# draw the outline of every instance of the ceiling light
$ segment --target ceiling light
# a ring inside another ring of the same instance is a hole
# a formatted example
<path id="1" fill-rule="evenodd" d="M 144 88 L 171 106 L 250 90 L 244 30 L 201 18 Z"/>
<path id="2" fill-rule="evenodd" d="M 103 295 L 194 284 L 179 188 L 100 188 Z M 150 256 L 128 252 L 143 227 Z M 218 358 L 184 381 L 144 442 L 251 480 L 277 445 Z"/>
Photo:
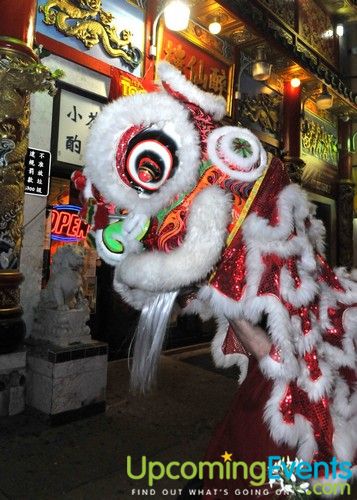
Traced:
<path id="1" fill-rule="evenodd" d="M 270 78 L 272 65 L 266 61 L 266 55 L 263 48 L 258 48 L 257 53 L 256 59 L 252 64 L 252 75 L 255 80 L 262 81 L 268 80 Z"/>
<path id="2" fill-rule="evenodd" d="M 165 24 L 167 28 L 174 31 L 178 31 L 185 30 L 188 26 L 190 14 L 190 9 L 187 3 L 181 0 L 172 0 L 157 14 L 152 25 L 150 37 L 151 43 L 150 42 L 149 54 L 151 58 L 156 58 L 157 54 L 157 35 L 159 22 L 162 15 L 164 15 Z"/>
<path id="3" fill-rule="evenodd" d="M 340 23 L 336 25 L 336 34 L 338 37 L 342 37 L 344 34 L 344 28 L 343 24 Z"/>
<path id="4" fill-rule="evenodd" d="M 297 88 L 300 87 L 301 83 L 301 80 L 299 78 L 295 77 L 291 79 L 290 83 L 293 88 Z"/>
<path id="5" fill-rule="evenodd" d="M 323 84 L 321 93 L 316 97 L 315 101 L 317 106 L 320 110 L 324 110 L 329 109 L 332 107 L 333 103 L 333 96 L 329 93 L 327 88 L 325 84 L 324 86 Z"/>
<path id="6" fill-rule="evenodd" d="M 218 20 L 214 20 L 209 24 L 208 28 L 211 34 L 215 35 L 221 32 L 222 27 L 219 21 Z"/>
<path id="7" fill-rule="evenodd" d="M 329 29 L 324 32 L 323 32 L 321 36 L 322 36 L 322 38 L 328 39 L 333 38 L 334 33 L 333 30 L 333 29 Z"/>
<path id="8" fill-rule="evenodd" d="M 164 14 L 165 24 L 168 29 L 175 31 L 180 31 L 186 29 L 188 26 L 190 14 L 190 9 L 188 5 L 184 2 L 180 0 L 174 0 L 169 2 L 164 9 Z"/>

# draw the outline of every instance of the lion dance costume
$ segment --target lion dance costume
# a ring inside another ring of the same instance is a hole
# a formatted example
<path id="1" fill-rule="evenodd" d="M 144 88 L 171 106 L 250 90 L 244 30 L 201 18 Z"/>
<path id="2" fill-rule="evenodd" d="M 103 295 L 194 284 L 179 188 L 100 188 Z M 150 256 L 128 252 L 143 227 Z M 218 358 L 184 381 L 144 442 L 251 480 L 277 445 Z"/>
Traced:
<path id="1" fill-rule="evenodd" d="M 114 289 L 131 305 L 142 312 L 137 331 L 132 377 L 133 385 L 145 390 L 152 382 L 166 327 L 175 299 L 182 305 L 183 313 L 197 312 L 205 319 L 215 316 L 218 330 L 211 346 L 216 365 L 226 367 L 239 363 L 241 383 L 247 372 L 247 354 L 229 326 L 229 318 L 243 318 L 257 325 L 264 315 L 272 347 L 270 353 L 259 362 L 260 371 L 269 382 L 270 392 L 264 395 L 262 419 L 274 442 L 295 450 L 297 457 L 307 461 L 329 460 L 335 455 L 339 461 L 354 461 L 357 441 L 357 399 L 353 392 L 355 384 L 355 342 L 357 327 L 357 286 L 344 269 L 332 270 L 323 256 L 324 226 L 314 216 L 314 208 L 299 185 L 291 184 L 281 161 L 268 155 L 257 138 L 247 129 L 219 124 L 225 113 L 225 99 L 201 91 L 169 64 L 161 63 L 158 69 L 163 86 L 156 92 L 122 98 L 108 105 L 93 125 L 86 156 L 86 166 L 83 173 L 75 173 L 73 179 L 87 201 L 83 213 L 91 222 L 99 255 L 115 268 Z"/>

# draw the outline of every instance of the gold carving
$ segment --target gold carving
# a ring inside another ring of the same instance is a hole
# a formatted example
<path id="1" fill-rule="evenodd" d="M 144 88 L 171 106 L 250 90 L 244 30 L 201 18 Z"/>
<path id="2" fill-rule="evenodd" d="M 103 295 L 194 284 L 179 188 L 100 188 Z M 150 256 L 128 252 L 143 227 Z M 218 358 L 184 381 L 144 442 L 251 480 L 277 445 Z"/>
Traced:
<path id="1" fill-rule="evenodd" d="M 341 179 L 338 186 L 337 212 L 338 256 L 338 265 L 346 267 L 350 269 L 353 265 L 353 208 L 354 186 L 353 181 Z"/>
<path id="2" fill-rule="evenodd" d="M 13 48 L 1 48 L 0 53 L 0 191 L 1 195 L 0 212 L 0 353 L 12 351 L 21 341 L 25 330 L 24 324 L 21 319 L 20 292 L 19 286 L 22 280 L 22 275 L 18 270 L 23 231 L 24 177 L 24 160 L 27 152 L 30 110 L 30 92 L 47 90 L 52 95 L 55 91 L 54 80 L 61 75 L 61 71 L 52 73 L 44 66 L 29 56 L 25 55 Z"/>
<path id="3" fill-rule="evenodd" d="M 52 94 L 54 89 L 53 81 L 54 77 L 46 67 L 33 60 L 24 57 L 12 51 L 4 49 L 0 51 L 0 183 L 1 193 L 0 216 L 0 269 L 14 269 L 18 267 L 22 238 L 24 189 L 23 180 L 24 175 L 23 166 L 28 144 L 29 116 L 30 111 L 29 102 L 29 93 L 39 90 L 47 90 Z"/>
<path id="4" fill-rule="evenodd" d="M 333 165 L 337 165 L 338 159 L 338 151 L 337 138 L 334 134 L 330 133 L 320 124 L 313 120 L 305 119 L 302 121 L 301 130 L 302 133 L 301 138 L 302 152 L 316 157 L 321 160 Z"/>
<path id="5" fill-rule="evenodd" d="M 225 62 L 230 63 L 234 62 L 234 53 L 233 46 L 220 38 L 213 35 L 208 31 L 204 29 L 193 21 L 190 19 L 187 29 L 179 33 L 182 36 L 195 45 L 202 48 L 207 51 L 213 56 Z"/>
<path id="6" fill-rule="evenodd" d="M 43 22 L 48 25 L 53 25 L 62 33 L 67 36 L 73 36 L 84 44 L 88 49 L 100 43 L 109 56 L 119 58 L 132 70 L 136 68 L 142 60 L 143 56 L 140 50 L 132 45 L 132 34 L 129 30 L 123 29 L 118 36 L 115 26 L 111 24 L 114 18 L 111 13 L 103 10 L 102 5 L 102 0 L 78 0 L 76 6 L 74 0 L 47 0 L 46 4 L 40 6 L 38 11 L 44 14 Z"/>
<path id="7" fill-rule="evenodd" d="M 295 0 L 259 0 L 264 4 L 277 16 L 281 19 L 291 27 L 294 28 L 295 24 Z"/>
<path id="8" fill-rule="evenodd" d="M 21 273 L 16 270 L 9 270 L 5 271 L 0 271 L 0 322 L 4 316 L 20 314 L 22 313 L 21 306 L 19 305 L 20 299 L 20 291 L 19 284 L 23 281 L 23 277 Z"/>
<path id="9" fill-rule="evenodd" d="M 254 123 L 258 123 L 262 129 L 275 135 L 279 132 L 279 117 L 281 101 L 281 97 L 276 94 L 260 94 L 249 96 L 251 95 L 244 94 L 239 102 L 239 119 L 245 118 Z"/>
<path id="10" fill-rule="evenodd" d="M 286 169 L 287 169 L 290 180 L 295 183 L 301 184 L 303 175 L 303 172 L 305 167 L 305 163 L 302 159 L 298 158 L 286 157 L 283 159 Z"/>
<path id="11" fill-rule="evenodd" d="M 18 288 L 3 288 L 5 289 L 0 289 L 0 310 L 8 309 L 12 309 L 16 307 L 20 300 L 20 289 Z"/>
<path id="12" fill-rule="evenodd" d="M 240 28 L 235 29 L 231 35 L 231 37 L 233 41 L 236 45 L 244 44 L 250 42 L 257 41 L 257 37 L 246 25 L 242 25 L 238 27 Z"/>
<path id="13" fill-rule="evenodd" d="M 334 64 L 336 63 L 336 59 L 334 47 L 333 28 L 332 22 L 328 14 L 317 4 L 315 0 L 299 0 L 299 7 L 300 16 L 299 25 L 299 31 L 300 35 L 330 63 Z"/>

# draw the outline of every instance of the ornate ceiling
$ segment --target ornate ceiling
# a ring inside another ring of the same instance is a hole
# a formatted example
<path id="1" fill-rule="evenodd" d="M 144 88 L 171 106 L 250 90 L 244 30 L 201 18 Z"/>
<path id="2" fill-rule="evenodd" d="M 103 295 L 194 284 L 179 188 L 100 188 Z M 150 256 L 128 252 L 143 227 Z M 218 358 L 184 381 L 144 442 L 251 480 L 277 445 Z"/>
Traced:
<path id="1" fill-rule="evenodd" d="M 233 15 L 214 0 L 196 0 L 192 9 L 192 15 L 193 19 L 206 28 L 215 19 L 219 20 L 219 21 L 222 26 L 222 30 L 219 36 L 227 39 L 231 42 L 237 45 L 256 42 L 258 38 L 242 21 Z"/>
<path id="2" fill-rule="evenodd" d="M 225 39 L 242 50 L 253 60 L 258 47 L 265 47 L 269 62 L 273 62 L 273 70 L 275 78 L 281 82 L 285 80 L 289 80 L 294 77 L 298 77 L 302 82 L 305 95 L 312 95 L 321 89 L 321 82 L 308 71 L 304 69 L 287 56 L 286 53 L 268 43 L 260 36 L 251 29 L 242 21 L 214 0 L 194 0 L 194 4 L 192 8 L 192 19 L 203 27 L 207 29 L 210 22 L 217 18 L 223 27 L 218 37 Z M 349 0 L 322 0 L 321 2 L 330 13 L 337 16 L 347 16 L 349 21 L 355 15 L 357 20 L 357 9 L 356 2 Z M 348 105 L 338 98 L 337 93 L 335 96 L 334 112 L 337 114 L 343 114 L 348 112 Z"/>
<path id="3" fill-rule="evenodd" d="M 348 22 L 357 20 L 357 2 L 352 0 L 315 0 L 331 14 L 339 18 L 344 18 L 348 17 Z"/>

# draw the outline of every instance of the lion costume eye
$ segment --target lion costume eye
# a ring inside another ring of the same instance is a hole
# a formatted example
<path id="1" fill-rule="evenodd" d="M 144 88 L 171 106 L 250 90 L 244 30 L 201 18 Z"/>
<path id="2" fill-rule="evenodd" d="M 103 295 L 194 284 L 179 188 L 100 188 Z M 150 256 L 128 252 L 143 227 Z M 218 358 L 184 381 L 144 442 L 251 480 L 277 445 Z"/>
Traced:
<path id="1" fill-rule="evenodd" d="M 129 142 L 124 164 L 122 175 L 133 188 L 139 191 L 149 194 L 158 190 L 173 174 L 178 162 L 176 153 L 177 151 L 177 145 L 166 133 L 160 130 L 145 130 L 134 136 Z"/>

